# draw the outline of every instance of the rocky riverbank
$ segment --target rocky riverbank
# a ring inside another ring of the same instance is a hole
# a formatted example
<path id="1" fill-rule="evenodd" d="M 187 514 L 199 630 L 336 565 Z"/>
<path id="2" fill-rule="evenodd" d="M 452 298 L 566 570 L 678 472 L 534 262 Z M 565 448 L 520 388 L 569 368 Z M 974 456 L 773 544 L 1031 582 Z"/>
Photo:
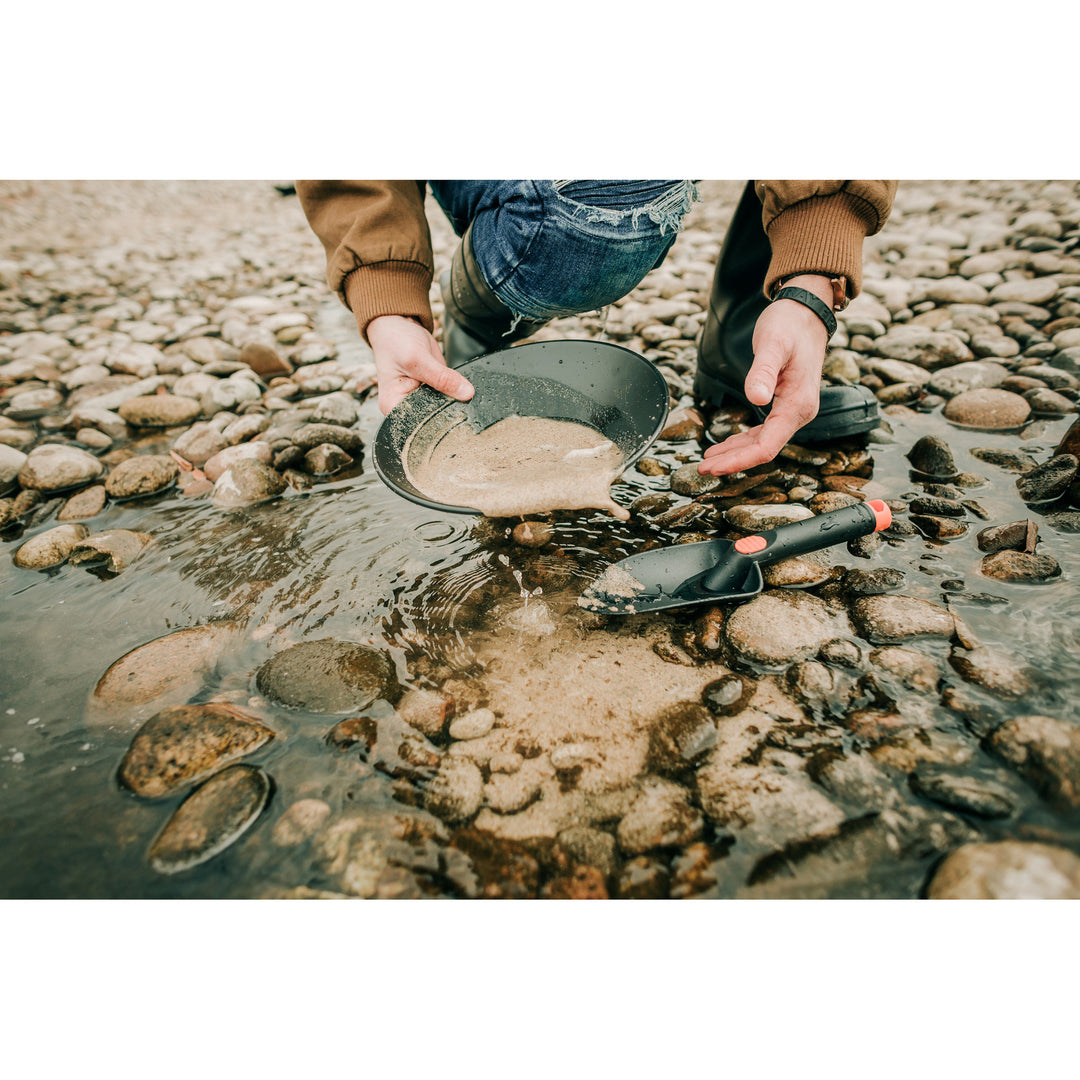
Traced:
<path id="1" fill-rule="evenodd" d="M 0 781 L 11 796 L 5 873 L 13 895 L 81 895 L 79 880 L 98 881 L 85 852 L 123 853 L 124 883 L 86 885 L 90 895 L 693 897 L 697 896 L 1080 896 L 1080 720 L 1075 697 L 1080 513 L 1080 190 L 1075 183 L 905 182 L 889 225 L 866 243 L 864 293 L 840 315 L 825 376 L 873 389 L 883 420 L 869 438 L 819 447 L 791 445 L 770 465 L 718 480 L 695 472 L 703 447 L 747 426 L 746 411 L 694 402 L 690 390 L 713 264 L 741 185 L 709 181 L 666 263 L 619 305 L 545 328 L 538 336 L 613 339 L 656 362 L 672 391 L 672 418 L 658 443 L 613 490 L 631 520 L 566 512 L 522 522 L 439 518 L 387 494 L 366 470 L 365 449 L 378 425 L 371 358 L 322 282 L 322 253 L 295 204 L 266 184 L 3 183 L 0 197 L 0 531 L 6 655 L 17 658 L 0 685 Z M 575 600 L 611 561 L 648 547 L 754 532 L 871 498 L 886 499 L 895 518 L 886 532 L 768 568 L 764 593 L 748 603 L 619 618 L 584 612 Z M 449 259 L 454 238 L 435 206 L 429 207 L 438 268 Z M 66 778 L 85 748 L 97 755 L 91 783 Z M 94 835 L 69 850 L 46 818 Z"/>

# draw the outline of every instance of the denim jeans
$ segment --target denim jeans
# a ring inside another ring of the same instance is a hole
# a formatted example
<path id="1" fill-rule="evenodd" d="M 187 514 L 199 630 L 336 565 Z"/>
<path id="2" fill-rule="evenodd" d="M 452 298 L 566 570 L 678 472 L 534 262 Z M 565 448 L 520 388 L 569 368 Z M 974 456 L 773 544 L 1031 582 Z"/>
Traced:
<path id="1" fill-rule="evenodd" d="M 654 268 L 659 266 L 676 239 L 684 215 L 699 196 L 695 184 L 687 180 L 446 180 L 429 182 L 432 193 L 459 237 L 472 225 L 472 246 L 485 282 L 502 303 L 514 313 L 515 320 L 541 321 L 596 310 L 623 298 Z"/>

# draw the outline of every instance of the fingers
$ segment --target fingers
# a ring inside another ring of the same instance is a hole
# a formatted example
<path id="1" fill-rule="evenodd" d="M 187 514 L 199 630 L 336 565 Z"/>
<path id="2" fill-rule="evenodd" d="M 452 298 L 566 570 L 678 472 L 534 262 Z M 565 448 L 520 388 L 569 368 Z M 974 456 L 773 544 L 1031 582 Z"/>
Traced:
<path id="1" fill-rule="evenodd" d="M 378 380 L 378 407 L 384 416 L 406 396 L 417 388 L 420 384 L 417 380 L 400 375 Z"/>
<path id="2" fill-rule="evenodd" d="M 759 343 L 755 340 L 755 353 L 754 360 L 745 380 L 744 393 L 748 400 L 755 405 L 764 406 L 772 401 L 776 388 L 778 377 L 788 358 L 785 350 L 774 340 L 765 339 Z"/>
<path id="3" fill-rule="evenodd" d="M 457 371 L 447 366 L 442 358 L 429 354 L 413 358 L 407 367 L 408 373 L 415 379 L 446 395 L 461 401 L 468 401 L 473 397 L 475 390 L 471 383 Z"/>

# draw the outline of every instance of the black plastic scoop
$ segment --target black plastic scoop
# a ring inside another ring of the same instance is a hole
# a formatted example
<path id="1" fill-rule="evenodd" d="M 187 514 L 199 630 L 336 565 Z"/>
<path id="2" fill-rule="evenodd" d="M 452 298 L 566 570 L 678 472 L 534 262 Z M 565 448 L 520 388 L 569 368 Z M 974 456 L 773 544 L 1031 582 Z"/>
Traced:
<path id="1" fill-rule="evenodd" d="M 593 428 L 621 450 L 624 469 L 637 460 L 660 433 L 668 416 L 669 391 L 663 376 L 654 365 L 636 352 L 608 343 L 584 340 L 560 340 L 520 345 L 474 359 L 456 368 L 475 386 L 475 397 L 463 404 L 424 385 L 411 393 L 385 417 L 376 435 L 371 453 L 378 476 L 395 492 L 419 504 L 443 512 L 480 514 L 476 508 L 437 502 L 416 488 L 408 477 L 407 465 L 415 466 L 429 458 L 435 446 L 460 424 L 468 423 L 477 433 L 510 416 L 532 416 L 575 422 Z"/>
<path id="2" fill-rule="evenodd" d="M 872 500 L 732 541 L 720 539 L 672 546 L 631 556 L 611 565 L 577 601 L 581 607 L 608 614 L 627 614 L 662 610 L 707 602 L 727 602 L 745 600 L 757 595 L 764 588 L 761 566 L 820 549 L 887 528 L 892 521 L 890 509 L 882 500 Z"/>

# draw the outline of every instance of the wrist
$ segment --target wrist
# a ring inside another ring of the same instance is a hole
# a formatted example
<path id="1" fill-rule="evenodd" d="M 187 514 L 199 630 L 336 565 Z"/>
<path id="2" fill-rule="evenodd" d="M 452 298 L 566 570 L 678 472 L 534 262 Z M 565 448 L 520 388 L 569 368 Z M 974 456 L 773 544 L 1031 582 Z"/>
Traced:
<path id="1" fill-rule="evenodd" d="M 781 287 L 794 287 L 806 289 L 816 296 L 832 310 L 833 306 L 834 292 L 831 275 L 811 273 L 792 275 L 782 281 Z"/>
<path id="2" fill-rule="evenodd" d="M 375 338 L 379 337 L 388 332 L 393 333 L 403 328 L 406 324 L 413 323 L 422 325 L 420 319 L 413 316 L 391 315 L 380 315 L 373 319 L 367 324 L 366 335 L 369 342 L 373 344 Z"/>

